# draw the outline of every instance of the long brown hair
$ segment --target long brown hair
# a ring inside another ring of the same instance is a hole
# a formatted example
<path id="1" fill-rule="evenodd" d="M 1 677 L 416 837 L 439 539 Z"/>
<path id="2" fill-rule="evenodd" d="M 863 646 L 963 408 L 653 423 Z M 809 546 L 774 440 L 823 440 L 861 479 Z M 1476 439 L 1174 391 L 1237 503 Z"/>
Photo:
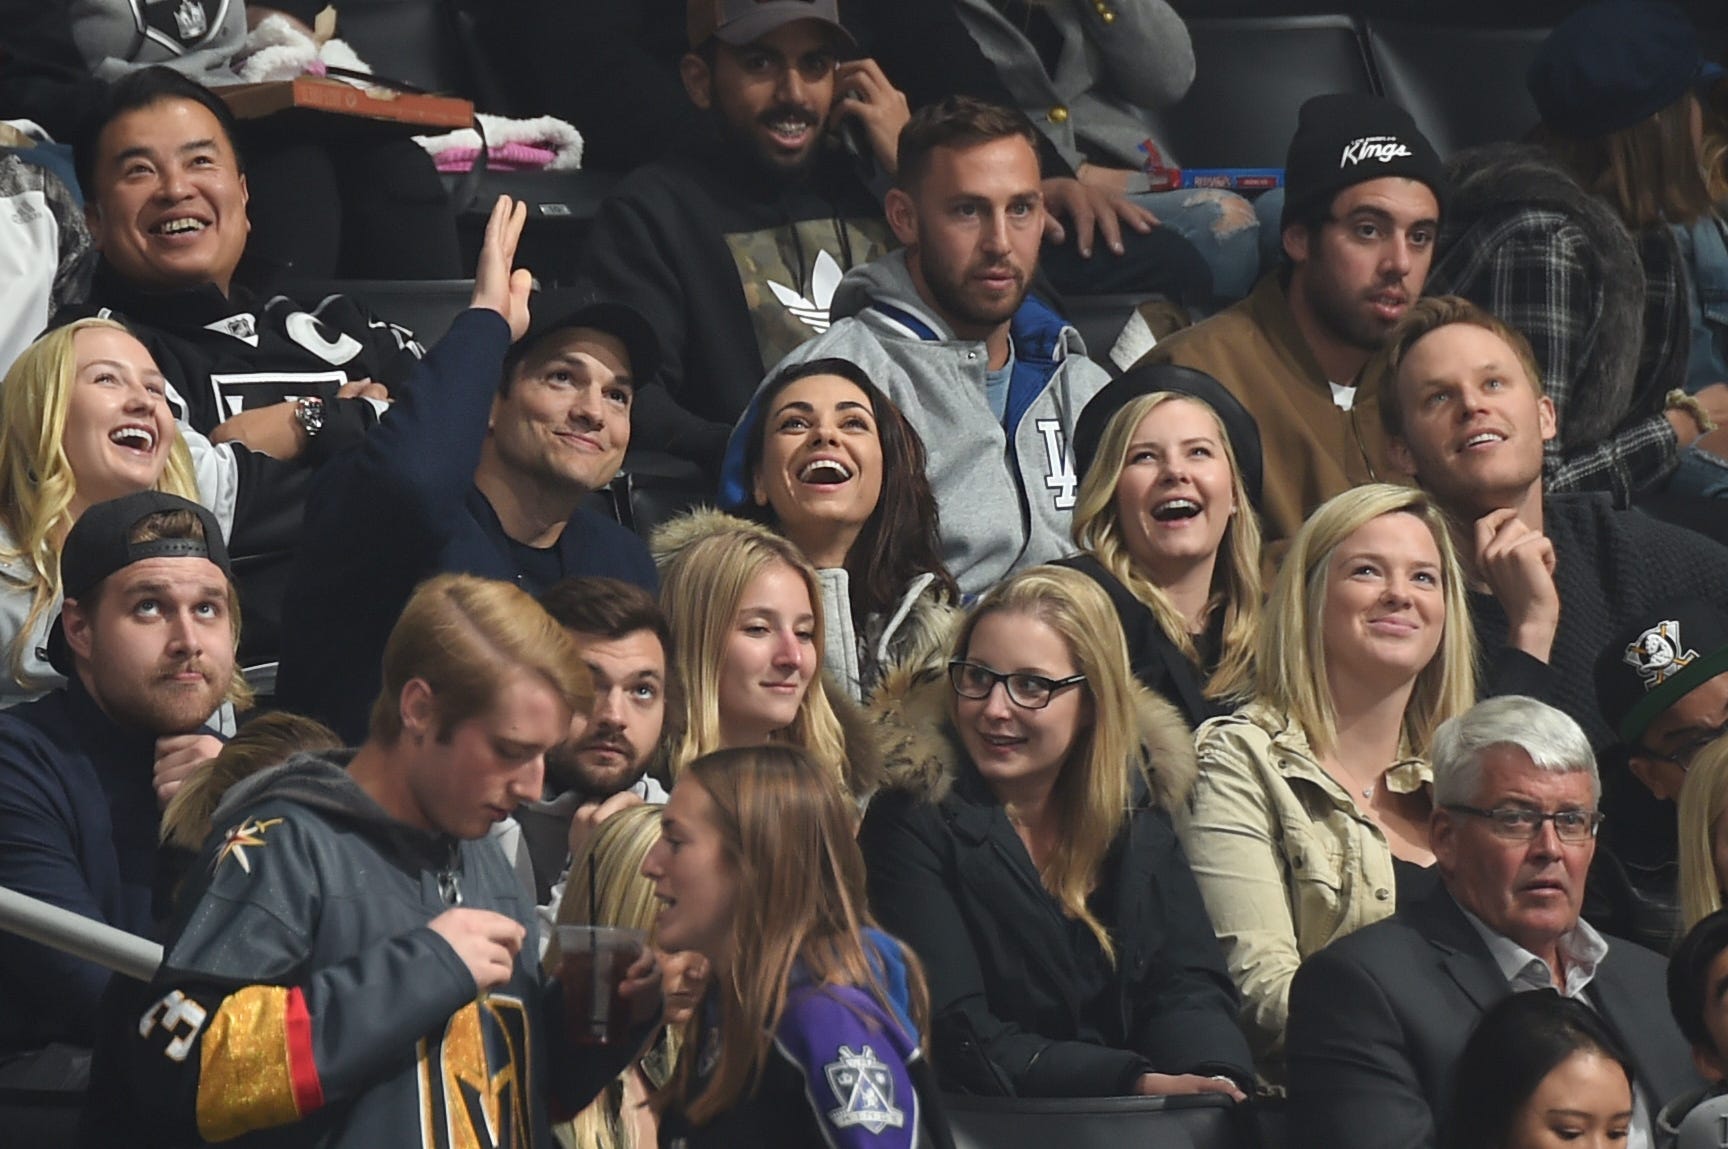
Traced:
<path id="1" fill-rule="evenodd" d="M 1633 126 L 1596 137 L 1574 139 L 1538 128 L 1538 138 L 1583 187 L 1612 204 L 1628 228 L 1637 232 L 1661 224 L 1690 224 L 1712 209 L 1703 157 L 1693 141 L 1691 116 L 1694 98 L 1691 93 Z"/>
<path id="2" fill-rule="evenodd" d="M 699 784 L 711 801 L 712 817 L 740 890 L 731 927 L 729 968 L 707 990 L 719 996 L 719 1056 L 706 1087 L 691 1097 L 702 1010 L 691 1019 L 672 1081 L 653 1098 L 657 1111 L 676 1104 L 698 1125 L 729 1109 L 758 1083 L 782 1015 L 795 968 L 813 983 L 856 987 L 873 995 L 890 1015 L 895 1012 L 861 932 L 874 923 L 867 910 L 864 864 L 853 834 L 857 810 L 833 776 L 793 746 L 765 745 L 712 752 L 686 765 L 679 785 Z M 911 999 L 911 1016 L 920 1036 L 927 1032 L 928 992 L 915 956 L 903 947 Z"/>

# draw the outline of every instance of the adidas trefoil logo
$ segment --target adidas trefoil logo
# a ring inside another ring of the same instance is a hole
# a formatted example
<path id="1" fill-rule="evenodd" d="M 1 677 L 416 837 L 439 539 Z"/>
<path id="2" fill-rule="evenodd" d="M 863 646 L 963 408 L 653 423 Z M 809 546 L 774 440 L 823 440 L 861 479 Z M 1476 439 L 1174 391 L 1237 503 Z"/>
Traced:
<path id="1" fill-rule="evenodd" d="M 806 299 L 791 288 L 771 280 L 766 281 L 771 292 L 790 313 L 818 333 L 826 332 L 830 328 L 829 308 L 843 272 L 835 259 L 826 251 L 821 251 L 815 260 L 810 283 L 814 299 Z"/>

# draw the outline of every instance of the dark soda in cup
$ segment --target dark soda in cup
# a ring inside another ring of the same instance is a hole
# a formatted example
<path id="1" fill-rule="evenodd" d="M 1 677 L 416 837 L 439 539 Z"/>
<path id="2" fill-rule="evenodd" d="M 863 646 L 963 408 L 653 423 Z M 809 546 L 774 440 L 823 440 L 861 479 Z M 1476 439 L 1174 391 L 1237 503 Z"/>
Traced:
<path id="1" fill-rule="evenodd" d="M 646 939 L 645 931 L 612 927 L 560 925 L 557 929 L 560 958 L 556 976 L 562 985 L 565 1021 L 569 1040 L 576 1045 L 609 1045 L 623 1042 L 630 1026 L 632 1006 L 619 992 L 628 972 L 644 951 Z"/>

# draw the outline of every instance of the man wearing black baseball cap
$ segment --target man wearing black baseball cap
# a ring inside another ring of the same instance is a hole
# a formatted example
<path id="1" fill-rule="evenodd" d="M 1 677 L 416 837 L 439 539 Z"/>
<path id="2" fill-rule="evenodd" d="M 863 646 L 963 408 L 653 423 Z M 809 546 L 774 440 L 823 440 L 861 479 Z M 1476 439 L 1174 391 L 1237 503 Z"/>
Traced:
<path id="1" fill-rule="evenodd" d="M 678 66 L 692 125 L 687 143 L 632 171 L 602 205 L 583 254 L 582 273 L 600 289 L 639 308 L 662 334 L 666 352 L 655 386 L 645 391 L 637 425 L 637 446 L 686 460 L 716 482 L 728 435 L 769 367 L 827 326 L 829 304 L 840 274 L 884 251 L 892 242 L 870 174 L 895 170 L 898 135 L 909 115 L 907 101 L 872 60 L 858 59 L 852 35 L 841 25 L 836 0 L 688 0 L 685 6 L 686 47 Z"/>
<path id="2" fill-rule="evenodd" d="M 655 590 L 658 580 L 646 548 L 634 534 L 580 504 L 617 474 L 630 440 L 635 381 L 655 371 L 660 353 L 656 333 L 636 310 L 619 303 L 593 298 L 571 312 L 530 327 L 528 271 L 511 269 L 525 209 L 502 196 L 488 224 L 471 307 L 423 362 L 421 377 L 362 446 L 328 463 L 308 501 L 303 547 L 286 595 L 278 696 L 285 707 L 319 718 L 355 745 L 365 736 L 369 707 L 378 690 L 380 658 L 390 629 L 416 585 L 431 575 L 454 571 L 507 580 L 536 593 L 567 577 L 602 574 Z"/>
<path id="3" fill-rule="evenodd" d="M 1602 753 L 1604 827 L 1597 869 L 1608 859 L 1617 871 L 1597 885 L 1608 893 L 1605 906 L 1618 930 L 1665 943 L 1678 930 L 1678 838 L 1676 804 L 1693 759 L 1705 747 L 1728 731 L 1728 617 L 1712 602 L 1677 595 L 1654 609 L 1641 610 L 1631 623 L 1609 637 L 1595 664 L 1595 686 L 1602 719 L 1612 730 L 1617 743 Z"/>
<path id="4" fill-rule="evenodd" d="M 1438 232 L 1445 188 L 1440 158 L 1406 111 L 1384 99 L 1362 94 L 1332 94 L 1313 97 L 1302 106 L 1286 162 L 1286 197 L 1282 218 L 1283 268 L 1264 277 L 1247 300 L 1158 344 L 1141 362 L 1171 362 L 1208 372 L 1239 398 L 1262 430 L 1267 480 L 1263 522 L 1267 541 L 1290 538 L 1315 506 L 1345 489 L 1390 475 L 1377 409 L 1384 372 L 1378 355 L 1395 323 L 1423 292 Z"/>
<path id="5" fill-rule="evenodd" d="M 1605 646 L 1596 664 L 1597 692 L 1603 715 L 1629 753 L 1630 770 L 1658 799 L 1676 800 L 1691 761 L 1701 749 L 1728 731 L 1728 619 L 1711 603 L 1687 598 L 1666 605 L 1615 636 Z"/>
<path id="6" fill-rule="evenodd" d="M 68 535 L 60 558 L 65 604 L 49 640 L 49 661 L 67 677 L 67 686 L 0 714 L 0 885 L 136 934 L 154 934 L 152 900 L 160 803 L 189 769 L 220 746 L 206 725 L 225 700 L 246 701 L 245 685 L 234 670 L 240 620 L 227 552 L 217 521 L 207 509 L 173 495 L 148 490 L 96 505 L 84 511 Z M 65 1047 L 88 1047 L 94 1039 L 96 1006 L 110 975 L 104 968 L 0 930 L 0 1081 L 15 1081 L 38 1058 L 66 1057 Z"/>

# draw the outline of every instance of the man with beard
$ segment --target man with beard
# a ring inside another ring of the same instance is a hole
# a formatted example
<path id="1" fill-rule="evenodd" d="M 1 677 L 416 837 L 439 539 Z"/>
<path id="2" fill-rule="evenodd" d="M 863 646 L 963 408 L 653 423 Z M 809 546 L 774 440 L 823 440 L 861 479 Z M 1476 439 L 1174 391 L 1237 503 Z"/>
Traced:
<path id="1" fill-rule="evenodd" d="M 691 146 L 634 172 L 603 203 L 584 252 L 583 273 L 602 292 L 641 309 L 661 335 L 665 355 L 653 387 L 643 389 L 634 416 L 635 446 L 674 454 L 716 478 L 729 431 L 768 365 L 827 327 L 830 299 L 843 272 L 884 252 L 890 238 L 869 183 L 874 168 L 894 172 L 897 134 L 908 116 L 906 99 L 870 60 L 838 61 L 853 39 L 840 25 L 836 0 L 784 3 L 689 0 L 688 51 L 680 65 L 685 91 L 710 131 L 696 134 Z M 844 125 L 852 154 L 828 128 Z"/>
<path id="2" fill-rule="evenodd" d="M 830 331 L 800 347 L 774 369 L 828 356 L 854 362 L 892 399 L 924 440 L 929 483 L 940 505 L 942 558 L 965 593 L 975 595 L 1016 570 L 1071 554 L 1070 519 L 1078 486 L 1069 438 L 1085 402 L 1109 380 L 1105 371 L 1090 361 L 1076 331 L 1028 291 L 1037 269 L 1045 216 L 1033 127 L 1022 112 L 952 96 L 915 112 L 899 138 L 900 171 L 884 206 L 901 249 L 847 273 L 835 293 Z M 733 437 L 727 474 L 742 474 L 743 437 Z"/>
<path id="3" fill-rule="evenodd" d="M 223 536 L 211 512 L 170 494 L 144 491 L 86 509 L 66 538 L 60 562 L 65 605 L 49 639 L 49 659 L 68 685 L 0 715 L 0 885 L 134 934 L 154 934 L 152 899 L 160 804 L 189 768 L 220 747 L 205 725 L 226 699 L 244 699 L 245 686 L 234 672 L 240 617 Z M 82 1077 L 95 1034 L 97 1002 L 110 978 L 107 969 L 0 930 L 0 1078 L 9 1087 L 60 1089 Z"/>
<path id="4" fill-rule="evenodd" d="M 614 813 L 642 802 L 665 802 L 668 792 L 648 771 L 652 765 L 664 765 L 663 747 L 676 743 L 681 731 L 666 728 L 669 715 L 675 728 L 685 708 L 678 702 L 677 680 L 669 664 L 670 630 L 654 596 L 632 584 L 606 577 L 585 577 L 562 580 L 539 596 L 542 607 L 573 637 L 594 684 L 593 707 L 573 717 L 568 740 L 547 752 L 544 800 L 525 802 L 514 815 L 520 830 L 519 846 L 505 828 L 500 843 L 516 861 L 519 874 L 531 866 L 537 904 L 544 906 L 547 923 L 555 916 L 564 870 L 599 824 Z"/>
<path id="5" fill-rule="evenodd" d="M 1287 159 L 1282 231 L 1285 266 L 1266 275 L 1243 302 L 1157 345 L 1141 362 L 1172 362 L 1208 372 L 1240 399 L 1261 427 L 1266 480 L 1262 522 L 1268 542 L 1290 538 L 1315 507 L 1346 488 L 1390 476 L 1377 410 L 1385 371 L 1379 353 L 1395 323 L 1422 293 L 1440 224 L 1444 169 L 1433 148 L 1404 110 L 1378 97 L 1354 94 L 1316 96 L 1303 105 Z"/>

